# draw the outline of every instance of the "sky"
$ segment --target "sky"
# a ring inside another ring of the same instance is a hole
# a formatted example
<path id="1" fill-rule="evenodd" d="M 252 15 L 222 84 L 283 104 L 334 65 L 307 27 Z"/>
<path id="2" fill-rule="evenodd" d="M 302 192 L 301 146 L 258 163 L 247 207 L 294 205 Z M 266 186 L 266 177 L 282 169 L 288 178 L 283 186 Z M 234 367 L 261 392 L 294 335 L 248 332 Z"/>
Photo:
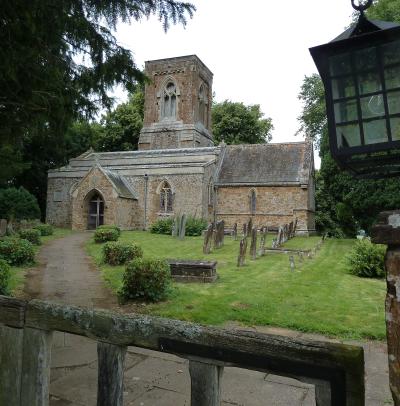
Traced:
<path id="1" fill-rule="evenodd" d="M 341 33 L 350 22 L 353 10 L 350 0 L 245 0 L 191 0 L 197 9 L 192 19 L 188 20 L 186 29 L 179 25 L 173 26 L 165 33 L 160 22 L 154 17 L 142 21 L 118 25 L 116 37 L 119 43 L 133 52 L 137 66 L 143 69 L 145 61 L 149 60 L 195 54 L 203 61 L 214 74 L 213 87 L 217 103 L 226 99 L 247 104 L 259 104 L 266 117 L 271 117 L 274 126 L 272 142 L 302 141 L 302 136 L 295 134 L 299 127 L 297 118 L 300 114 L 302 105 L 298 96 L 304 77 L 317 71 L 307 48 L 328 42 Z M 126 96 L 120 89 L 115 92 L 119 102 L 125 101 Z M 319 160 L 316 155 L 316 166 L 319 167 Z"/>

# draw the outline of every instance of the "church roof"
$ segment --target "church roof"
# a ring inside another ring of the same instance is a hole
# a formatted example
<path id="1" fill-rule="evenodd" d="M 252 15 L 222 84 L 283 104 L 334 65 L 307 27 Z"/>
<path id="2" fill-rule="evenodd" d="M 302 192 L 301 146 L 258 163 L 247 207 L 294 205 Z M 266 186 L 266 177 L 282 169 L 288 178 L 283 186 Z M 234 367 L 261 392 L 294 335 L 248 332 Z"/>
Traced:
<path id="1" fill-rule="evenodd" d="M 101 168 L 104 173 L 108 178 L 112 184 L 114 188 L 120 197 L 130 199 L 138 199 L 137 195 L 125 177 L 113 171 Z"/>
<path id="2" fill-rule="evenodd" d="M 313 169 L 313 151 L 311 142 L 298 142 L 296 143 L 287 143 L 243 145 L 232 145 L 226 146 L 223 154 L 221 166 L 217 172 L 215 183 L 217 185 L 241 185 L 307 185 Z"/>

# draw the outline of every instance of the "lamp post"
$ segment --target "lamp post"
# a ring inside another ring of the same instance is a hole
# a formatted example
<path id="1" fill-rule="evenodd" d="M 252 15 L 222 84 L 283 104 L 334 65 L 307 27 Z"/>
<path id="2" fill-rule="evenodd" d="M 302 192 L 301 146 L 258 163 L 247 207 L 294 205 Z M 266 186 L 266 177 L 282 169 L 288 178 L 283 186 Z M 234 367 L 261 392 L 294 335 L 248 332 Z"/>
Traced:
<path id="1" fill-rule="evenodd" d="M 340 168 L 350 171 L 355 177 L 382 178 L 400 175 L 400 25 L 396 23 L 370 20 L 364 14 L 365 10 L 372 5 L 372 0 L 355 4 L 355 0 L 351 0 L 353 6 L 360 14 L 357 22 L 329 43 L 311 48 L 310 52 L 318 69 L 325 88 L 325 93 L 330 151 Z M 372 231 L 372 242 L 388 245 L 385 260 L 387 291 L 385 306 L 388 352 L 390 387 L 395 405 L 400 406 L 400 210 L 381 213 Z"/>

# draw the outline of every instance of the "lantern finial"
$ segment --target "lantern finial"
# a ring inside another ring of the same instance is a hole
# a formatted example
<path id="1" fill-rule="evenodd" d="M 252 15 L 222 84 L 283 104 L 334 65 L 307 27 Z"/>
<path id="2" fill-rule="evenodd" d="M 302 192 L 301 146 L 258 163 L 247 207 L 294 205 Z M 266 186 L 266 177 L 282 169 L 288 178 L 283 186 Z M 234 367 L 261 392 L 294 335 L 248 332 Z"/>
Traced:
<path id="1" fill-rule="evenodd" d="M 365 4 L 360 0 L 358 2 L 358 6 L 355 2 L 355 0 L 351 0 L 352 6 L 355 10 L 360 11 L 361 14 L 371 6 L 373 2 L 373 0 L 367 0 L 365 3 Z"/>

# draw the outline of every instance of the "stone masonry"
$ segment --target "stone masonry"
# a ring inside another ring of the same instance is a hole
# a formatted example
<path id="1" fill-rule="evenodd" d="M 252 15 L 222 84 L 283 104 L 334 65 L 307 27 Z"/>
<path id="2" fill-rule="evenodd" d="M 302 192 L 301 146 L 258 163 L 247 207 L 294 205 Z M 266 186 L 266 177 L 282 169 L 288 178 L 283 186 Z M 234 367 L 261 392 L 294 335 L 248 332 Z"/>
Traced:
<path id="1" fill-rule="evenodd" d="M 212 73 L 196 55 L 187 56 L 146 62 L 146 73 L 150 80 L 145 89 L 145 108 L 144 123 L 139 142 L 139 151 L 107 152 L 97 153 L 91 150 L 69 161 L 68 165 L 48 172 L 47 222 L 59 226 L 82 230 L 89 227 L 89 219 L 93 219 L 93 200 L 98 199 L 104 211 L 104 224 L 115 224 L 124 229 L 148 229 L 150 225 L 159 219 L 184 214 L 202 218 L 212 221 L 224 220 L 229 228 L 235 223 L 242 224 L 252 218 L 254 225 L 276 227 L 298 219 L 298 233 L 309 234 L 315 230 L 314 177 L 313 151 L 311 142 L 249 145 L 213 146 L 211 130 Z"/>

